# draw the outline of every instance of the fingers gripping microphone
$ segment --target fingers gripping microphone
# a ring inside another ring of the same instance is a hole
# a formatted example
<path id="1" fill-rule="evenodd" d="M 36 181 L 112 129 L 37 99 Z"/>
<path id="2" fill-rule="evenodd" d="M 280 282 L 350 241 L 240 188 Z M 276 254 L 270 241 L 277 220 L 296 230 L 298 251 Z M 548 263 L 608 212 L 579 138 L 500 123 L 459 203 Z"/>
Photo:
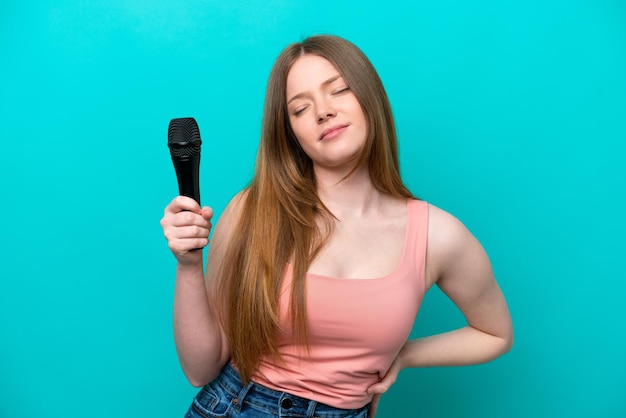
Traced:
<path id="1" fill-rule="evenodd" d="M 191 197 L 200 205 L 199 177 L 200 149 L 202 143 L 198 126 L 194 118 L 177 118 L 170 121 L 168 132 L 168 144 L 171 156 L 177 177 L 180 195 Z"/>

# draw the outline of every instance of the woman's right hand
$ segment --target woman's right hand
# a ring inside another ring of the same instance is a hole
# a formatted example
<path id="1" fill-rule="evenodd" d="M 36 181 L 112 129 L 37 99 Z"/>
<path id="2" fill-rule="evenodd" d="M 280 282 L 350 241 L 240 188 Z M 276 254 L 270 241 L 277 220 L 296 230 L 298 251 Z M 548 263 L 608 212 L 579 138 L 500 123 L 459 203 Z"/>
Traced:
<path id="1" fill-rule="evenodd" d="M 168 242 L 168 246 L 180 264 L 185 265 L 202 264 L 202 248 L 208 245 L 210 231 L 212 226 L 211 221 L 213 214 L 213 210 L 209 207 L 200 207 L 194 199 L 184 196 L 176 196 L 167 206 L 164 211 L 164 215 L 160 222 L 164 235 Z"/>

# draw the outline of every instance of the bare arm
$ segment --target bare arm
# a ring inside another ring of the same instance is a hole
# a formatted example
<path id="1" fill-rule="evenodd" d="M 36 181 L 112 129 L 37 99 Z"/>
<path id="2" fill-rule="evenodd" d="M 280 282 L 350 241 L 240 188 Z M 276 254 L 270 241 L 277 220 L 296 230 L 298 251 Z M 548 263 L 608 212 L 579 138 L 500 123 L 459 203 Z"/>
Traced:
<path id="1" fill-rule="evenodd" d="M 208 285 L 213 281 L 219 280 L 219 270 L 233 222 L 233 203 L 226 209 L 214 231 L 208 257 L 205 276 L 204 272 L 202 251 L 194 249 L 206 246 L 211 227 L 212 210 L 208 207 L 200 208 L 193 199 L 178 196 L 166 208 L 161 223 L 170 248 L 177 260 L 174 306 L 174 334 L 178 357 L 184 372 L 191 384 L 197 387 L 204 385 L 215 378 L 230 356 L 227 339 L 212 306 L 212 299 L 216 297 L 212 292 L 213 286 Z"/>
<path id="2" fill-rule="evenodd" d="M 451 215 L 430 205 L 427 265 L 427 280 L 431 283 L 436 283 L 461 311 L 467 321 L 467 326 L 453 331 L 408 342 L 401 354 L 406 367 L 454 366 L 475 364 L 490 361 L 510 350 L 513 340 L 513 329 L 510 314 L 504 297 L 496 281 L 487 255 L 480 244 L 464 225 Z"/>
<path id="3" fill-rule="evenodd" d="M 399 372 L 406 367 L 423 367 L 468 365 L 486 362 L 496 358 L 509 350 L 513 342 L 513 327 L 509 311 L 504 297 L 496 281 L 487 255 L 480 244 L 461 222 L 451 215 L 431 205 L 429 209 L 429 225 L 426 275 L 427 287 L 435 283 L 448 296 L 464 315 L 468 325 L 461 328 L 440 334 L 408 341 L 402 349 L 384 378 L 379 383 L 372 386 L 367 392 L 375 394 L 371 416 L 374 416 L 380 394 L 385 393 L 395 381 Z"/>

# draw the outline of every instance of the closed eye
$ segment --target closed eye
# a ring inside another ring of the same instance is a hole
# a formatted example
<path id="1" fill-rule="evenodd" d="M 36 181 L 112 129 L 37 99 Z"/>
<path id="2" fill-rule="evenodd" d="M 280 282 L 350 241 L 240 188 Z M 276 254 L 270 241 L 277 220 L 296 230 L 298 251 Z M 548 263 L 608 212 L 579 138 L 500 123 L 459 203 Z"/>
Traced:
<path id="1" fill-rule="evenodd" d="M 296 116 L 297 116 L 303 113 L 308 107 L 309 106 L 305 106 L 303 107 L 297 108 L 293 111 L 293 115 Z"/>
<path id="2" fill-rule="evenodd" d="M 351 90 L 350 87 L 343 87 L 336 90 L 332 93 L 335 95 L 336 95 L 340 94 L 345 93 Z"/>

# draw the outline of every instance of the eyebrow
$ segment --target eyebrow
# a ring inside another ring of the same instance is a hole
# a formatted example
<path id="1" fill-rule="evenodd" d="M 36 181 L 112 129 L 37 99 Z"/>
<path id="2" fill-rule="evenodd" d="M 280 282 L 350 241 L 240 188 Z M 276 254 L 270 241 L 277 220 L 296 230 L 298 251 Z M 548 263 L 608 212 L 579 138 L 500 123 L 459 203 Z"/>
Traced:
<path id="1" fill-rule="evenodd" d="M 340 74 L 338 74 L 326 80 L 321 83 L 321 86 L 324 87 L 332 83 L 342 77 Z M 287 105 L 293 101 L 306 95 L 306 93 L 301 93 L 294 95 L 292 98 L 287 101 Z"/>

